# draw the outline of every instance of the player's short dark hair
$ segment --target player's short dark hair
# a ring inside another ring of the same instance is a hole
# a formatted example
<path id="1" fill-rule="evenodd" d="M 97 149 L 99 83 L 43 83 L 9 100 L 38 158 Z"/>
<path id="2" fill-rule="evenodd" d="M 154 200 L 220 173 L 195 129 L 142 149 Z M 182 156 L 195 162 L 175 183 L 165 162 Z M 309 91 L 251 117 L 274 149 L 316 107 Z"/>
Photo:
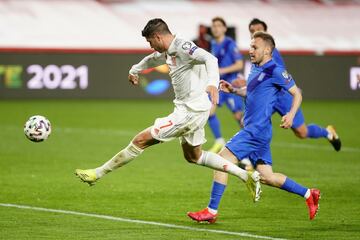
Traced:
<path id="1" fill-rule="evenodd" d="M 218 21 L 222 23 L 224 27 L 227 27 L 227 25 L 225 21 L 222 17 L 215 17 L 212 19 L 212 23 L 217 22 Z"/>
<path id="2" fill-rule="evenodd" d="M 267 43 L 271 47 L 271 51 L 273 51 L 273 49 L 274 49 L 276 45 L 275 46 L 275 41 L 273 37 L 269 33 L 261 31 L 256 31 L 258 32 L 255 32 L 253 36 L 252 35 L 253 39 L 258 38 L 260 38 Z"/>
<path id="3" fill-rule="evenodd" d="M 142 36 L 147 38 L 152 36 L 154 33 L 167 34 L 171 34 L 171 33 L 166 22 L 159 18 L 150 19 L 142 31 Z"/>
<path id="4" fill-rule="evenodd" d="M 249 30 L 252 25 L 261 24 L 263 27 L 265 32 L 266 30 L 267 32 L 267 24 L 263 21 L 257 18 L 255 18 L 251 20 L 248 27 L 249 27 Z"/>

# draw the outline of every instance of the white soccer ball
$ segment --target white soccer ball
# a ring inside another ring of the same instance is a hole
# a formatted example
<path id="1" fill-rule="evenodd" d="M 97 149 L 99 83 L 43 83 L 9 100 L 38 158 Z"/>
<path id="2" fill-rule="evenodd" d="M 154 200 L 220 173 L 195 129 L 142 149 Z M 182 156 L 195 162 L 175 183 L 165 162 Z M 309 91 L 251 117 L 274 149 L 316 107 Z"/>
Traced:
<path id="1" fill-rule="evenodd" d="M 32 141 L 35 142 L 39 142 L 43 141 L 47 139 L 51 133 L 51 125 L 49 120 L 43 116 L 37 115 L 30 117 L 25 124 L 24 128 L 24 132 L 27 138 Z"/>

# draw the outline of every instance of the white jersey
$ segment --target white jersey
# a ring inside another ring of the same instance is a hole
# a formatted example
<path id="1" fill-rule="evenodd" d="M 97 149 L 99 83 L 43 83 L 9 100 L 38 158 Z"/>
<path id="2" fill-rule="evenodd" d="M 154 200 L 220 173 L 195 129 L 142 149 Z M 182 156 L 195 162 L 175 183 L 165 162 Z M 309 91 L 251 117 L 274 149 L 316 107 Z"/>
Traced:
<path id="1" fill-rule="evenodd" d="M 217 58 L 212 55 L 203 49 L 197 47 L 193 42 L 184 40 L 175 36 L 167 51 L 162 53 L 156 52 L 153 53 L 144 58 L 141 62 L 132 67 L 129 73 L 135 75 L 146 69 L 162 65 L 166 63 L 169 67 L 170 71 L 169 74 L 171 78 L 173 87 L 175 94 L 175 98 L 174 103 L 177 105 L 184 105 L 194 111 L 208 111 L 211 107 L 211 103 L 206 92 L 206 87 L 210 85 L 218 87 L 219 83 L 219 72 Z"/>

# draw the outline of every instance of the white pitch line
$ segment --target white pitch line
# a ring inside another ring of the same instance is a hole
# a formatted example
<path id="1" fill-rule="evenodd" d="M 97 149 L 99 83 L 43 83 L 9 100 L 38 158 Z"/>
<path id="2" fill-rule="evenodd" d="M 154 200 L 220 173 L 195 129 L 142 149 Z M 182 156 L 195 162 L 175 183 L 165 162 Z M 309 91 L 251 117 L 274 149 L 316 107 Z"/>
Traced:
<path id="1" fill-rule="evenodd" d="M 222 230 L 218 230 L 202 228 L 198 228 L 179 225 L 162 223 L 160 222 L 148 221 L 132 219 L 118 217 L 106 215 L 95 214 L 72 211 L 67 210 L 55 209 L 37 207 L 22 205 L 13 204 L 5 203 L 0 203 L 0 206 L 13 208 L 24 209 L 46 212 L 57 213 L 72 215 L 82 216 L 94 218 L 104 219 L 121 222 L 127 222 L 131 223 L 140 224 L 150 225 L 168 228 L 187 230 L 192 231 L 205 232 L 228 235 L 239 236 L 258 239 L 279 240 L 287 240 L 285 239 L 258 235 L 242 232 L 234 232 Z"/>

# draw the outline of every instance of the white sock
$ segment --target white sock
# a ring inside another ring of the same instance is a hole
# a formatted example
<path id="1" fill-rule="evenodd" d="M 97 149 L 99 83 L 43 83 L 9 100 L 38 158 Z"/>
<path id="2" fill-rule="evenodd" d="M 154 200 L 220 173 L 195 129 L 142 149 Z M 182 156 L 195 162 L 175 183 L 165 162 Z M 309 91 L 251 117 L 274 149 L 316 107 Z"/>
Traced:
<path id="1" fill-rule="evenodd" d="M 252 166 L 252 164 L 249 158 L 243 158 L 245 159 L 241 159 L 240 162 L 241 163 L 246 166 Z"/>
<path id="2" fill-rule="evenodd" d="M 331 140 L 333 139 L 333 135 L 329 130 L 328 133 L 327 137 L 330 141 Z"/>
<path id="3" fill-rule="evenodd" d="M 131 142 L 126 148 L 122 150 L 114 156 L 111 159 L 101 166 L 95 169 L 96 171 L 97 178 L 101 178 L 102 177 L 106 174 L 126 164 L 138 156 L 144 151 L 140 148 L 136 146 Z"/>
<path id="4" fill-rule="evenodd" d="M 308 199 L 310 196 L 310 189 L 308 189 L 304 196 L 305 199 Z"/>
<path id="5" fill-rule="evenodd" d="M 219 155 L 211 152 L 203 151 L 201 156 L 197 162 L 198 165 L 202 165 L 213 169 L 229 173 L 230 174 L 238 177 L 245 181 L 248 179 L 247 171 L 244 170 L 239 167 L 231 162 L 225 159 Z"/>
<path id="6" fill-rule="evenodd" d="M 219 143 L 220 144 L 225 145 L 225 141 L 224 138 L 217 138 L 215 141 L 215 143 Z"/>
<path id="7" fill-rule="evenodd" d="M 208 207 L 208 210 L 211 214 L 215 214 L 213 215 L 217 214 L 218 211 L 214 209 Z"/>

